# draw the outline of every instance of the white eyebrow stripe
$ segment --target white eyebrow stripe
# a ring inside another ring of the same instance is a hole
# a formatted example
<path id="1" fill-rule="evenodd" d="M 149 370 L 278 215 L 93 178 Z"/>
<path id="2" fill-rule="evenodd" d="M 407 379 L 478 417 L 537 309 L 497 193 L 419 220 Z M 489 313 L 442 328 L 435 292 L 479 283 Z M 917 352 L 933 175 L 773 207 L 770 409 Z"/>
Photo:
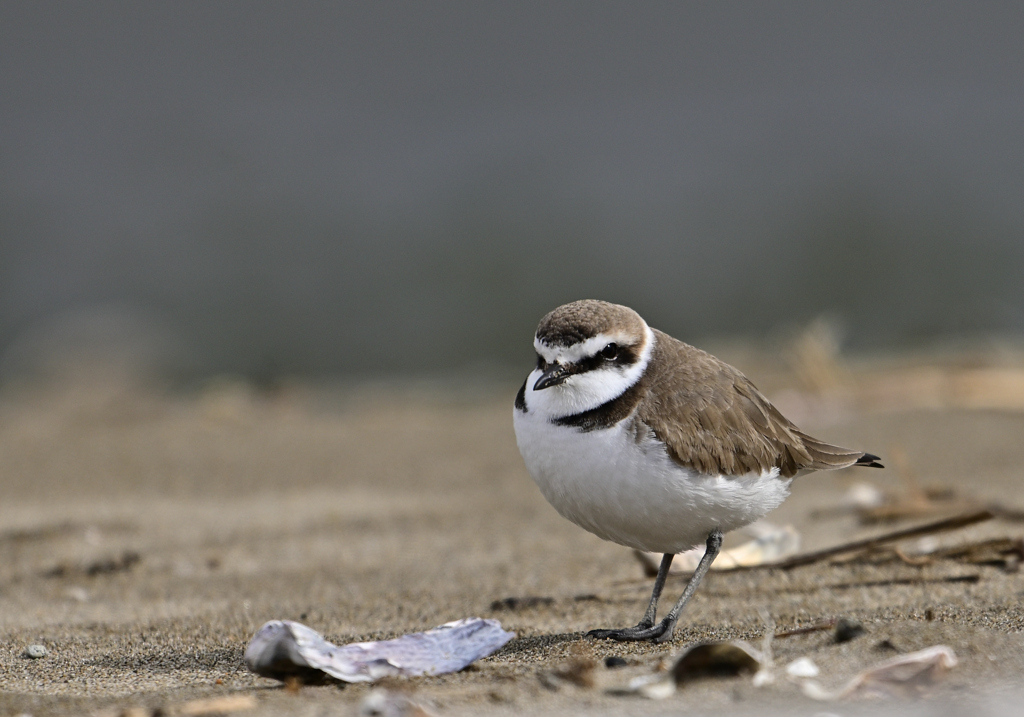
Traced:
<path id="1" fill-rule="evenodd" d="M 611 334 L 601 333 L 582 342 L 568 347 L 551 347 L 544 343 L 540 339 L 535 337 L 534 344 L 536 352 L 548 363 L 576 363 L 585 358 L 592 357 L 610 343 L 628 345 L 631 339 L 628 335 L 616 332 Z M 646 343 L 650 343 L 647 330 L 645 334 Z"/>

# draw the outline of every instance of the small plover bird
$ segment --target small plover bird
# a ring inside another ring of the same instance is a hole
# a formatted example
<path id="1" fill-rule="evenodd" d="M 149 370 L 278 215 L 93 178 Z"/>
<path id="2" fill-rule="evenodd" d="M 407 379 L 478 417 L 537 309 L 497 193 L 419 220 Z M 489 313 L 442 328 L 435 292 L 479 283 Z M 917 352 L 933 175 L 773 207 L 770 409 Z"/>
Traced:
<path id="1" fill-rule="evenodd" d="M 806 435 L 780 413 L 740 371 L 708 354 L 651 327 L 631 308 L 601 301 L 583 300 L 561 306 L 541 319 L 534 340 L 538 363 L 516 395 L 514 410 L 515 438 L 529 472 L 548 501 L 564 517 L 601 538 L 639 550 L 664 553 L 647 610 L 636 627 L 589 631 L 588 636 L 621 640 L 670 640 L 680 613 L 720 550 L 723 534 L 759 519 L 784 502 L 794 477 L 807 472 L 853 466 L 882 467 L 877 456 L 832 445 Z M 706 551 L 681 597 L 661 622 L 655 622 L 657 605 L 674 555 L 705 542 Z"/>

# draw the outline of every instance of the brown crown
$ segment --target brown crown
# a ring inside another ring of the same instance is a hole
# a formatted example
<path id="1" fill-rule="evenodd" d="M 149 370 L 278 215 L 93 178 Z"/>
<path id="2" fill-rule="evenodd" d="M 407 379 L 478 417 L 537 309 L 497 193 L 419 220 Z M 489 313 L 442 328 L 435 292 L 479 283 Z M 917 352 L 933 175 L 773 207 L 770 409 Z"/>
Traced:
<path id="1" fill-rule="evenodd" d="M 624 333 L 635 336 L 637 341 L 642 340 L 645 323 L 637 313 L 628 307 L 598 300 L 580 300 L 560 306 L 543 317 L 540 322 L 536 334 L 537 339 L 549 346 L 567 347 L 586 340 L 600 333 Z"/>

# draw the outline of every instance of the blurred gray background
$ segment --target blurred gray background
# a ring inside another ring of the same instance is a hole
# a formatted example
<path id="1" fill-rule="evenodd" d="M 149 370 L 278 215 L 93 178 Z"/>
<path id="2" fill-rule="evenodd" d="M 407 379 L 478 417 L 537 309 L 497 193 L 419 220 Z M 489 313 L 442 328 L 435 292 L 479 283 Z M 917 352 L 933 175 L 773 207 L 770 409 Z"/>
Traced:
<path id="1" fill-rule="evenodd" d="M 564 301 L 591 296 L 631 304 L 653 324 L 687 340 L 734 333 L 758 337 L 827 313 L 844 323 L 848 348 L 899 348 L 945 337 L 1024 332 L 1024 3 L 895 3 L 303 2 L 66 3 L 5 1 L 0 6 L 0 337 L 7 367 L 38 362 L 38 352 L 75 344 L 142 354 L 175 370 L 239 373 L 250 376 L 413 373 L 530 364 L 532 332 L 540 315 Z"/>

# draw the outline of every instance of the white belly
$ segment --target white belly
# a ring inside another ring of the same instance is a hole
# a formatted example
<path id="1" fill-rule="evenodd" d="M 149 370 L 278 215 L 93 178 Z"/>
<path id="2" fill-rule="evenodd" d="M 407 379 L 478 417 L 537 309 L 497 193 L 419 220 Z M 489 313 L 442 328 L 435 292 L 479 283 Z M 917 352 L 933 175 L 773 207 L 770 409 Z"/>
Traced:
<path id="1" fill-rule="evenodd" d="M 528 470 L 546 498 L 562 516 L 603 539 L 650 552 L 678 553 L 703 543 L 716 527 L 725 532 L 747 525 L 776 508 L 788 496 L 790 481 L 777 478 L 777 469 L 771 474 L 734 477 L 700 475 L 673 462 L 660 442 L 650 435 L 637 440 L 625 421 L 607 429 L 581 432 L 575 428 L 554 425 L 534 411 L 527 413 L 514 408 L 514 426 L 518 445 Z"/>

